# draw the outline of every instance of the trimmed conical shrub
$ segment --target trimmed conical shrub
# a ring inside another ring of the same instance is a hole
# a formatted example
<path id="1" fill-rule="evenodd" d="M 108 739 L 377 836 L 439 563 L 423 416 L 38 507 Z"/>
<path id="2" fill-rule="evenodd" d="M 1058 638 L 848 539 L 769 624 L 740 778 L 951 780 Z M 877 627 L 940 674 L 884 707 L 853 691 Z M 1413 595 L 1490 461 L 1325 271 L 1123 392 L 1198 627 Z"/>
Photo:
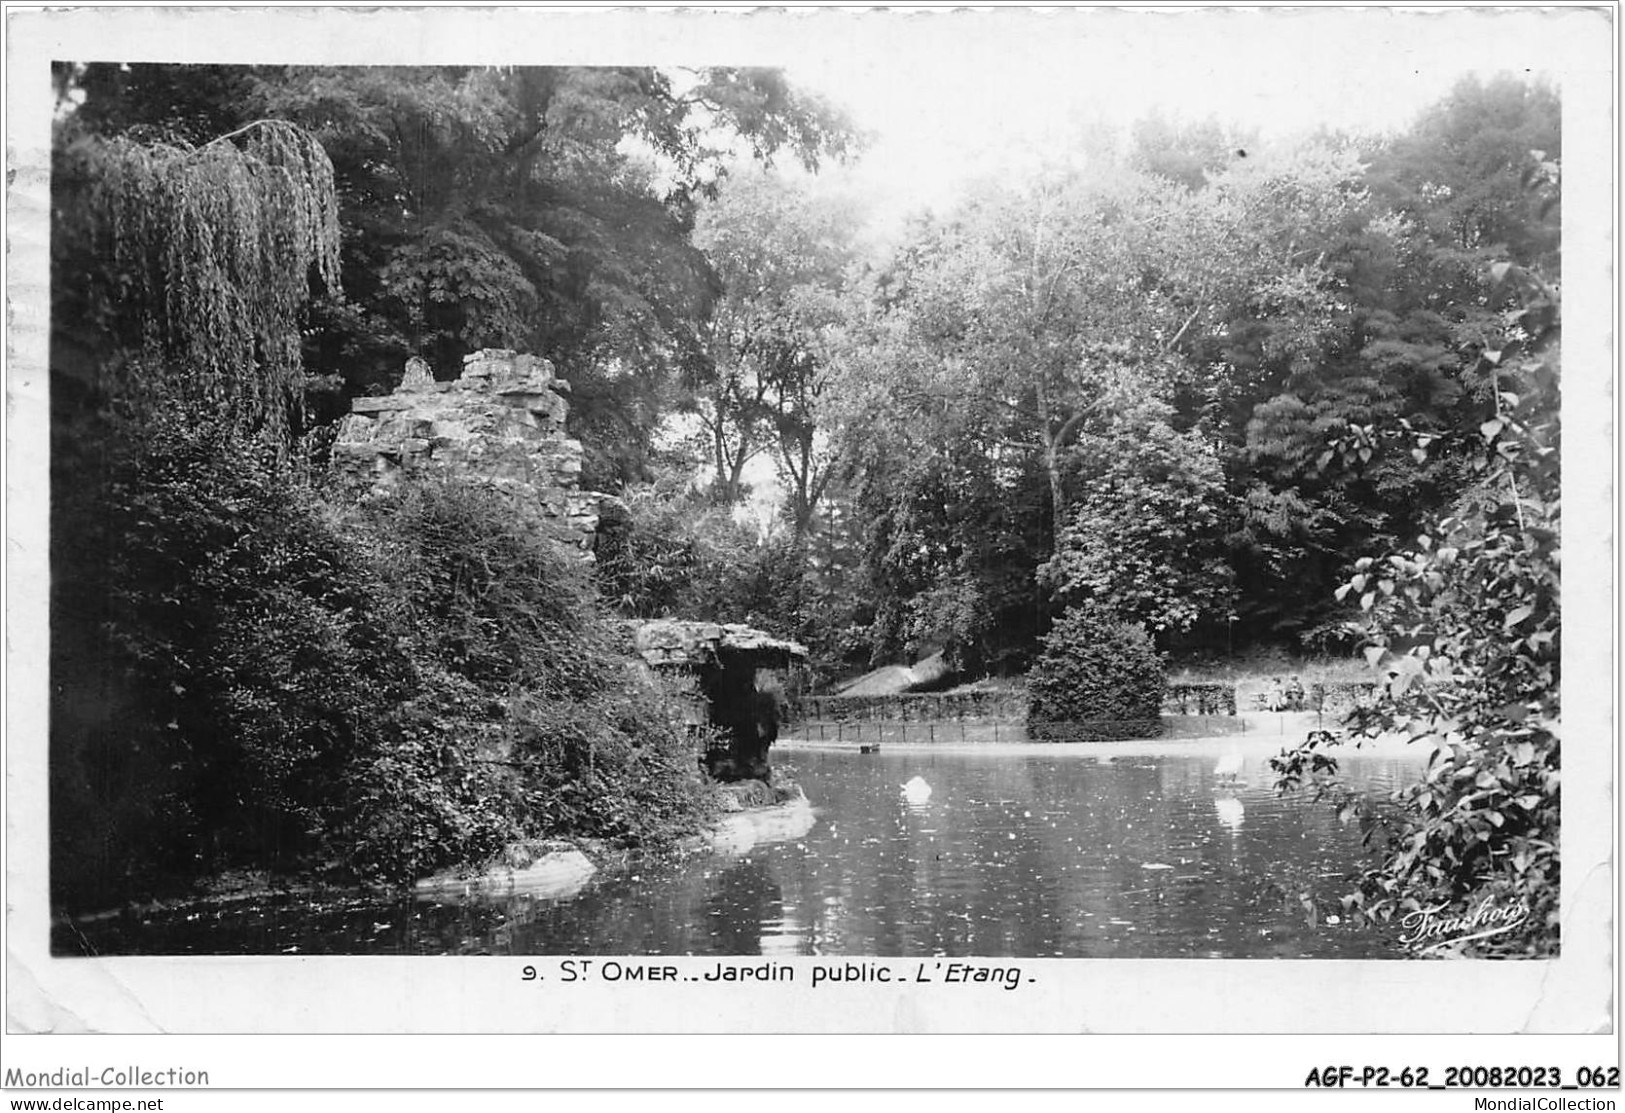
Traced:
<path id="1" fill-rule="evenodd" d="M 1162 733 L 1160 714 L 1165 680 L 1163 663 L 1145 629 L 1095 604 L 1068 608 L 1044 640 L 1044 649 L 1028 676 L 1030 736 L 1038 741 L 1093 741 L 1156 737 Z"/>

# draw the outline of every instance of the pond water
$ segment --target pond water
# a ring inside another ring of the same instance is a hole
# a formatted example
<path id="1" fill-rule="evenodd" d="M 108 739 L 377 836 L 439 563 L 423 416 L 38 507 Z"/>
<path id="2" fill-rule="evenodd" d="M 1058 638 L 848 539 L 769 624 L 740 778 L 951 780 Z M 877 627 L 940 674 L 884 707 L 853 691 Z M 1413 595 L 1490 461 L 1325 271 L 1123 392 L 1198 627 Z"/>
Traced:
<path id="1" fill-rule="evenodd" d="M 1312 919 L 1295 899 L 1304 889 L 1334 899 L 1363 860 L 1355 829 L 1340 824 L 1327 806 L 1274 795 L 1265 761 L 1280 743 L 1223 741 L 1093 747 L 891 747 L 874 754 L 781 743 L 773 753 L 777 768 L 791 768 L 816 808 L 817 821 L 803 836 L 736 854 L 641 860 L 601 874 L 571 900 L 515 895 L 478 901 L 309 897 L 221 904 L 113 919 L 56 931 L 57 953 L 240 954 L 646 954 L 1066 957 L 1367 958 L 1398 956 L 1398 948 L 1374 931 Z M 1403 751 L 1344 756 L 1344 772 L 1356 783 L 1384 790 L 1415 774 L 1417 758 Z M 1238 779 L 1218 772 L 1222 761 L 1243 759 Z M 916 776 L 930 787 L 929 795 L 901 791 Z"/>

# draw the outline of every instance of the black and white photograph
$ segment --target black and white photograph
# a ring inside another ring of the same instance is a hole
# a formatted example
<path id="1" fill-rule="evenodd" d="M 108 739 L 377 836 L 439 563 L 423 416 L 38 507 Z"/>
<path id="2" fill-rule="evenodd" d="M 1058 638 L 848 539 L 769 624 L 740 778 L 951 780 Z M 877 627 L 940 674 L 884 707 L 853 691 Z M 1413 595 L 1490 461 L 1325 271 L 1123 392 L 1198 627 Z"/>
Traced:
<path id="1" fill-rule="evenodd" d="M 27 67 L 12 36 L 8 178 L 8 1030 L 235 1031 L 401 1031 L 730 1031 L 868 1031 L 1613 1032 L 1616 751 L 1612 507 L 1612 8 L 1233 8 L 958 12 L 243 9 L 89 9 L 36 15 Z M 214 993 L 229 970 L 254 1008 Z M 378 986 L 430 970 L 412 995 Z"/>

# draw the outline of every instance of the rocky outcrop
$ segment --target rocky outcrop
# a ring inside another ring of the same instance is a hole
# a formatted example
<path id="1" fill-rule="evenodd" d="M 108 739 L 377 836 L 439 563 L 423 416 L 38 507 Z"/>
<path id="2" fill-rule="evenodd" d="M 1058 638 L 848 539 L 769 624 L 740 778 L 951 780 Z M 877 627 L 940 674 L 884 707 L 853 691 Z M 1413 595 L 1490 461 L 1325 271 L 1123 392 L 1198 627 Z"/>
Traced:
<path id="1" fill-rule="evenodd" d="M 583 446 L 565 433 L 569 384 L 557 378 L 549 360 L 507 350 L 483 349 L 465 357 L 459 379 L 436 382 L 426 361 L 410 359 L 401 385 L 388 396 L 356 398 L 341 423 L 333 449 L 334 469 L 378 490 L 387 490 L 406 475 L 439 469 L 480 479 L 531 502 L 567 528 L 583 549 L 590 549 L 599 530 L 625 525 L 629 512 L 619 498 L 580 489 Z"/>
<path id="2" fill-rule="evenodd" d="M 566 433 L 568 384 L 558 379 L 549 360 L 507 350 L 484 349 L 466 356 L 458 379 L 438 382 L 425 360 L 409 360 L 401 384 L 387 396 L 357 398 L 341 424 L 332 451 L 336 472 L 383 493 L 411 475 L 442 471 L 482 481 L 522 499 L 565 526 L 589 555 L 603 531 L 630 526 L 629 510 L 618 498 L 580 489 L 584 449 Z M 721 743 L 706 748 L 704 761 L 718 780 L 768 777 L 766 753 L 777 734 L 780 699 L 757 684 L 759 672 L 785 669 L 806 659 L 806 648 L 744 625 L 665 620 L 642 623 L 634 631 L 632 647 L 682 705 L 690 726 Z"/>
<path id="3" fill-rule="evenodd" d="M 684 708 L 686 721 L 695 729 L 716 728 L 714 744 L 707 746 L 703 759 L 709 772 L 719 780 L 766 779 L 771 775 L 767 753 L 778 732 L 783 701 L 773 685 L 761 686 L 764 675 L 802 663 L 808 658 L 805 647 L 748 626 L 673 620 L 657 620 L 638 624 L 632 632 L 633 648 Z"/>
<path id="4" fill-rule="evenodd" d="M 639 622 L 633 633 L 635 651 L 649 665 L 659 667 L 679 667 L 697 669 L 716 665 L 724 660 L 748 662 L 752 668 L 767 669 L 783 668 L 806 660 L 809 651 L 799 643 L 777 638 L 763 631 L 741 624 L 723 624 L 667 619 Z"/>

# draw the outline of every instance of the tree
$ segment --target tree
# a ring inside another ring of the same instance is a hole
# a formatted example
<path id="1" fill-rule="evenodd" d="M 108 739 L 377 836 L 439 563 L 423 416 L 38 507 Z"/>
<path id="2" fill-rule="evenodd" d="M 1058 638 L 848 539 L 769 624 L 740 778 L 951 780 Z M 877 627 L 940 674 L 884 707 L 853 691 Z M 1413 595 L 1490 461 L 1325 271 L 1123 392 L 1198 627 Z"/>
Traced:
<path id="1" fill-rule="evenodd" d="M 875 279 L 861 375 L 841 380 L 871 533 L 869 565 L 878 597 L 876 637 L 893 651 L 933 627 L 992 646 L 995 622 L 1040 634 L 1056 601 L 1110 597 L 1136 615 L 1201 639 L 1233 612 L 1242 638 L 1292 639 L 1308 649 L 1347 646 L 1347 623 L 1330 596 L 1352 550 L 1386 547 L 1414 534 L 1472 482 L 1470 459 L 1441 436 L 1492 404 L 1494 385 L 1479 361 L 1502 329 L 1485 279 L 1489 231 L 1466 250 L 1445 207 L 1473 192 L 1478 175 L 1494 178 L 1496 236 L 1537 253 L 1554 243 L 1556 199 L 1505 198 L 1510 136 L 1550 140 L 1548 97 L 1511 88 L 1459 96 L 1419 122 L 1414 135 L 1380 142 L 1328 134 L 1231 148 L 1221 130 L 1153 120 L 1140 127 L 1128 162 L 1040 176 L 1024 187 L 986 188 L 944 219 L 920 222 Z M 1442 439 L 1420 460 L 1380 431 L 1400 425 Z M 1353 467 L 1330 466 L 1341 445 L 1352 453 Z M 1034 513 L 1041 518 L 1011 528 L 1008 512 Z M 993 551 L 1002 567 L 983 568 L 977 554 Z M 1449 195 L 1425 184 L 1450 179 Z M 1125 411 L 1160 416 L 1124 422 Z"/>
<path id="2" fill-rule="evenodd" d="M 685 477 L 668 473 L 658 483 L 631 487 L 622 494 L 630 510 L 629 528 L 600 537 L 595 570 L 601 596 L 621 613 L 641 618 L 672 617 L 726 622 L 747 621 L 752 607 L 759 604 L 752 581 L 761 550 L 753 533 L 731 518 L 730 508 L 720 506 L 700 492 L 689 489 Z"/>
<path id="3" fill-rule="evenodd" d="M 356 189 L 356 264 L 378 275 L 360 307 L 394 334 L 403 349 L 426 355 L 444 373 L 455 369 L 463 353 L 485 345 L 546 353 L 573 388 L 572 426 L 588 448 L 586 482 L 607 490 L 641 477 L 650 433 L 669 404 L 670 375 L 699 354 L 697 330 L 718 292 L 715 277 L 690 240 L 696 205 L 723 174 L 737 143 L 763 161 L 787 151 L 811 165 L 848 152 L 851 132 L 839 112 L 789 86 L 777 71 L 717 68 L 685 73 L 646 68 L 530 67 L 517 69 L 323 70 L 267 75 L 263 94 L 270 111 L 326 122 L 325 141 L 342 147 L 341 180 Z"/>
<path id="4" fill-rule="evenodd" d="M 112 388 L 127 402 L 144 405 L 171 398 L 218 407 L 240 428 L 261 428 L 283 448 L 304 406 L 301 316 L 315 277 L 331 295 L 339 295 L 339 222 L 332 166 L 321 146 L 303 129 L 282 121 L 260 119 L 197 146 L 180 139 L 97 138 L 72 128 L 58 149 L 56 282 L 58 319 L 67 344 L 78 319 L 95 321 L 102 336 L 78 337 L 78 345 L 95 350 L 109 342 L 125 346 L 124 373 Z"/>
<path id="5" fill-rule="evenodd" d="M 204 119 L 234 128 L 256 117 L 290 121 L 316 136 L 333 164 L 344 236 L 341 264 L 347 298 L 324 297 L 312 306 L 305 363 L 338 391 L 324 401 L 323 416 L 337 416 L 347 395 L 391 387 L 406 356 L 423 354 L 442 375 L 455 374 L 462 355 L 483 345 L 545 353 L 574 388 L 573 425 L 588 447 L 588 482 L 609 489 L 637 476 L 649 451 L 648 437 L 666 406 L 670 372 L 697 351 L 695 331 L 716 293 L 710 269 L 688 241 L 696 203 L 726 170 L 739 146 L 761 161 L 789 152 L 809 165 L 850 152 L 855 139 L 843 115 L 770 70 L 717 68 L 695 71 L 594 67 L 129 67 L 95 64 L 62 71 L 85 93 L 77 126 L 105 137 L 153 127 L 172 130 Z"/>
<path id="6" fill-rule="evenodd" d="M 714 200 L 700 207 L 694 242 L 705 253 L 721 283 L 721 296 L 705 329 L 706 353 L 703 376 L 695 385 L 694 404 L 711 440 L 719 501 L 729 505 L 740 497 L 742 469 L 751 457 L 770 447 L 776 449 L 780 473 L 787 481 L 792 532 L 798 543 L 806 534 L 831 472 L 822 456 L 821 403 L 831 373 L 828 334 L 840 327 L 847 273 L 855 258 L 859 214 L 852 201 L 779 176 L 756 173 L 730 177 Z"/>
<path id="7" fill-rule="evenodd" d="M 1214 117 L 1195 123 L 1170 119 L 1158 113 L 1136 120 L 1131 129 L 1133 142 L 1130 157 L 1132 164 L 1147 173 L 1168 179 L 1192 190 L 1204 189 L 1210 177 L 1239 159 L 1248 157 L 1249 149 L 1255 146 L 1254 136 L 1224 126 Z"/>
<path id="8" fill-rule="evenodd" d="M 1191 432 L 1206 410 L 1188 416 L 1174 405 L 1221 375 L 1198 362 L 1226 307 L 1241 300 L 1258 267 L 1247 207 L 1217 187 L 1197 194 L 1121 167 L 1096 175 L 1049 175 L 1023 193 L 989 189 L 940 224 L 926 224 L 873 284 L 891 319 L 884 343 L 870 344 L 865 362 L 877 383 L 856 423 L 877 524 L 887 529 L 875 568 L 888 567 L 882 588 L 914 592 L 914 602 L 880 608 L 895 627 L 930 627 L 909 610 L 939 613 L 945 628 L 1011 662 L 1023 658 L 1046 623 L 1049 589 L 1090 593 L 1079 557 L 1090 534 L 1148 520 L 1135 492 L 1153 488 L 1181 453 L 1191 467 L 1180 473 L 1204 492 L 1195 500 L 1222 509 L 1222 459 L 1200 446 L 1223 442 L 1211 431 Z M 1173 537 L 1146 538 L 1145 568 L 1101 573 L 1123 584 L 1140 573 L 1164 580 L 1176 564 L 1201 580 L 1225 578 L 1223 555 L 1150 551 Z M 1165 454 L 1139 450 L 1145 433 L 1166 429 Z M 1108 511 L 1097 488 L 1111 476 L 1122 505 Z M 1056 576 L 1035 582 L 1035 572 L 1054 557 Z M 907 419 L 889 424 L 874 413 L 903 412 Z M 1189 615 L 1164 610 L 1160 617 L 1183 625 Z"/>
<path id="9" fill-rule="evenodd" d="M 1486 80 L 1472 74 L 1462 79 L 1443 100 L 1422 115 L 1409 131 L 1375 154 L 1369 175 L 1375 195 L 1424 230 L 1437 248 L 1473 256 L 1485 266 L 1497 258 L 1540 269 L 1555 277 L 1559 272 L 1560 199 L 1554 194 L 1541 194 L 1525 189 L 1525 172 L 1531 152 L 1553 163 L 1561 159 L 1561 105 L 1558 93 L 1543 81 L 1527 82 L 1506 73 Z"/>
<path id="10" fill-rule="evenodd" d="M 1029 727 L 1036 740 L 1062 742 L 1154 737 L 1162 732 L 1160 714 L 1164 690 L 1164 666 L 1143 626 L 1124 620 L 1098 604 L 1090 603 L 1066 610 L 1045 638 L 1043 650 L 1028 675 Z"/>
<path id="11" fill-rule="evenodd" d="M 1385 678 L 1379 702 L 1355 721 L 1359 735 L 1398 734 L 1431 750 L 1424 779 L 1395 793 L 1397 817 L 1335 785 L 1336 760 L 1324 752 L 1335 740 L 1315 735 L 1278 762 L 1284 786 L 1300 784 L 1307 768 L 1320 789 L 1333 791 L 1346 815 L 1359 814 L 1367 840 L 1381 849 L 1383 861 L 1343 903 L 1374 922 L 1396 922 L 1422 914 L 1468 915 L 1485 906 L 1523 914 L 1507 931 L 1432 946 L 1470 953 L 1548 955 L 1558 952 L 1560 857 L 1560 575 L 1561 495 L 1559 479 L 1558 308 L 1557 293 L 1534 272 L 1510 263 L 1495 267 L 1497 291 L 1516 295 L 1499 342 L 1480 362 L 1496 384 L 1487 420 L 1454 433 L 1473 453 L 1476 481 L 1448 513 L 1416 538 L 1414 547 L 1360 560 L 1338 597 L 1360 600 L 1368 658 Z M 1425 456 L 1440 439 L 1429 434 L 1413 438 L 1413 451 Z"/>
<path id="12" fill-rule="evenodd" d="M 1232 513 L 1222 467 L 1214 445 L 1196 432 L 1176 433 L 1169 424 L 1170 407 L 1142 404 L 1122 408 L 1105 431 L 1079 440 L 1077 485 L 1089 494 L 1078 502 L 1055 545 L 1055 553 L 1039 570 L 1039 580 L 1062 605 L 1092 601 L 1155 632 L 1189 630 L 1202 619 L 1223 624 L 1234 608 L 1233 575 L 1226 560 L 1225 541 Z"/>
<path id="13" fill-rule="evenodd" d="M 1312 648 L 1337 643 L 1345 625 L 1331 604 L 1330 591 L 1351 549 L 1388 545 L 1419 530 L 1429 514 L 1448 504 L 1469 479 L 1461 459 L 1438 451 L 1420 461 L 1371 432 L 1405 421 L 1420 432 L 1450 429 L 1485 405 L 1487 384 L 1476 369 L 1477 355 L 1499 326 L 1488 302 L 1483 266 L 1451 245 L 1438 242 L 1395 197 L 1379 167 L 1387 157 L 1381 146 L 1327 136 L 1283 153 L 1263 148 L 1217 177 L 1205 193 L 1229 193 L 1249 214 L 1248 254 L 1268 262 L 1220 314 L 1224 325 L 1208 332 L 1192 353 L 1199 377 L 1177 403 L 1233 448 L 1230 469 L 1239 512 L 1230 555 L 1244 602 L 1238 612 L 1246 635 L 1296 638 Z M 1353 468 L 1329 468 L 1333 439 L 1366 451 Z"/>
<path id="14" fill-rule="evenodd" d="M 53 392 L 52 807 L 56 895 L 77 903 L 148 895 L 226 866 L 340 869 L 350 879 L 407 881 L 429 869 L 486 858 L 514 838 L 580 833 L 632 842 L 691 832 L 707 809 L 686 731 L 612 639 L 577 553 L 556 542 L 538 513 L 478 485 L 425 482 L 356 505 L 288 465 L 285 451 L 325 338 L 387 320 L 387 293 L 367 306 L 340 300 L 339 272 L 356 264 L 338 242 L 357 180 L 328 164 L 330 136 L 278 117 L 236 123 L 236 115 L 309 77 L 306 92 L 363 98 L 337 74 L 219 70 L 162 72 L 113 67 L 59 70 L 65 94 L 82 79 L 86 102 L 61 116 L 53 194 L 53 381 L 91 388 Z M 420 292 L 444 314 L 434 327 L 519 328 L 520 286 L 482 270 L 498 255 L 471 249 L 442 256 Z M 502 183 L 457 179 L 459 170 L 498 172 L 495 158 L 407 182 L 448 211 L 416 241 L 362 245 L 377 258 L 492 230 L 457 208 L 474 197 L 487 217 Z M 499 132 L 503 99 L 428 77 L 414 102 L 472 152 Z M 364 172 L 386 177 L 385 157 L 425 138 L 373 131 L 361 137 L 380 146 Z M 401 193 L 378 195 L 371 216 L 385 223 L 414 219 Z M 189 134 L 225 118 L 229 132 L 204 143 Z M 660 266 L 658 250 L 621 261 Z M 119 88 L 134 87 L 134 103 L 116 102 Z M 310 316 L 309 291 L 327 300 Z"/>

